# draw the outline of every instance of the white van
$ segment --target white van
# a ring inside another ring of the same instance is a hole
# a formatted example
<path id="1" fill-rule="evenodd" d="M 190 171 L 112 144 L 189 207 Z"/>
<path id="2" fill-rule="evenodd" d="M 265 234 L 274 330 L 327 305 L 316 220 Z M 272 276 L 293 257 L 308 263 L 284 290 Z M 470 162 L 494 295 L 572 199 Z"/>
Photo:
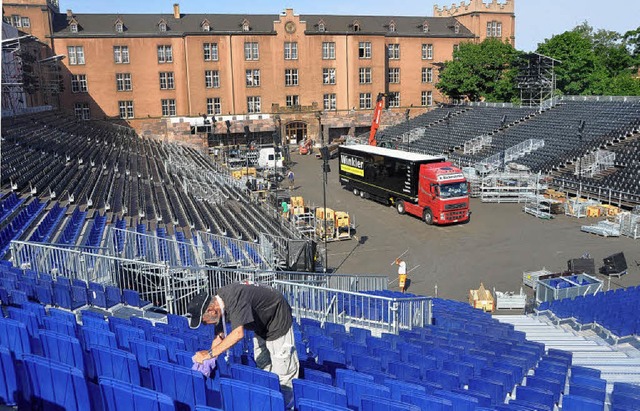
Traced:
<path id="1" fill-rule="evenodd" d="M 283 157 L 281 152 L 275 153 L 275 149 L 272 147 L 264 148 L 259 151 L 258 164 L 259 167 L 265 169 L 273 169 L 274 167 L 281 168 L 283 167 Z"/>

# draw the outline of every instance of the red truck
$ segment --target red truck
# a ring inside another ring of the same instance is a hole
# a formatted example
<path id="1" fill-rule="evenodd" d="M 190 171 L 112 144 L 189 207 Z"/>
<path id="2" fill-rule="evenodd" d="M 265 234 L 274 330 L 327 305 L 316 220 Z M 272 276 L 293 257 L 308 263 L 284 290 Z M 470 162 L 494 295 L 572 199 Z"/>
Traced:
<path id="1" fill-rule="evenodd" d="M 368 145 L 348 145 L 339 147 L 339 177 L 341 185 L 364 198 L 370 198 L 387 205 L 394 205 L 399 214 L 407 213 L 423 219 L 427 224 L 436 224 L 440 225 L 466 222 L 470 220 L 469 201 L 469 186 L 461 170 L 445 160 L 443 156 L 432 156 Z"/>

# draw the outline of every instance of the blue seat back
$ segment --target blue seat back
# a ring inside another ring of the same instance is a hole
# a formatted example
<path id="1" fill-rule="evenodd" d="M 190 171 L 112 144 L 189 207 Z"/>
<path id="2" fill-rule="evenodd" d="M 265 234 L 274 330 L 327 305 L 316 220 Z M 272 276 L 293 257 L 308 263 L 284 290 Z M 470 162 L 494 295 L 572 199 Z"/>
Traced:
<path id="1" fill-rule="evenodd" d="M 411 395 L 426 395 L 426 389 L 424 386 L 410 383 L 405 381 L 393 379 L 386 379 L 382 382 L 385 386 L 389 387 L 391 394 L 391 399 L 398 401 L 402 401 L 402 396 L 406 394 Z"/>
<path id="2" fill-rule="evenodd" d="M 26 326 L 28 334 L 32 337 L 36 336 L 38 329 L 38 320 L 36 316 L 33 312 L 28 311 L 21 308 L 13 307 L 7 307 L 8 317 L 22 323 Z"/>
<path id="3" fill-rule="evenodd" d="M 285 405 L 282 394 L 278 391 L 272 390 L 241 381 L 232 380 L 224 378 L 220 378 L 220 389 L 222 397 L 223 409 L 227 410 L 266 411 L 282 411 Z"/>
<path id="4" fill-rule="evenodd" d="M 351 411 L 349 408 L 340 406 L 332 405 L 328 403 L 321 401 L 302 398 L 299 402 L 297 409 L 299 411 Z"/>
<path id="5" fill-rule="evenodd" d="M 141 368 L 149 368 L 149 360 L 158 360 L 166 362 L 169 361 L 166 347 L 160 344 L 138 339 L 131 339 L 129 342 L 131 351 L 136 357 Z"/>
<path id="6" fill-rule="evenodd" d="M 231 364 L 231 374 L 234 379 L 253 384 L 277 391 L 280 389 L 279 379 L 276 374 L 259 369 L 239 364 Z"/>
<path id="7" fill-rule="evenodd" d="M 140 385 L 140 377 L 137 360 L 133 354 L 125 351 L 98 346 L 91 346 L 91 354 L 95 367 L 96 376 L 113 378 L 118 380 Z"/>
<path id="8" fill-rule="evenodd" d="M 333 384 L 331 374 L 321 371 L 308 368 L 304 370 L 304 379 L 307 380 L 329 385 Z"/>
<path id="9" fill-rule="evenodd" d="M 52 331 L 42 330 L 40 333 L 40 338 L 44 354 L 48 358 L 79 369 L 84 372 L 85 367 L 84 366 L 83 351 L 78 339 L 63 334 L 59 334 Z"/>
<path id="10" fill-rule="evenodd" d="M 92 327 L 83 326 L 81 329 L 82 344 L 84 349 L 88 352 L 91 346 L 101 346 L 114 349 L 118 348 L 115 334 L 108 330 L 94 328 Z"/>
<path id="11" fill-rule="evenodd" d="M 30 399 L 33 406 L 44 406 L 44 409 L 62 409 L 71 411 L 76 410 L 80 411 L 91 409 L 87 385 L 83 373 L 79 369 L 41 357 L 26 354 L 23 358 L 29 384 Z"/>
<path id="12" fill-rule="evenodd" d="M 391 396 L 389 387 L 360 379 L 346 378 L 344 381 L 344 388 L 347 394 L 347 400 L 349 408 L 360 409 L 361 400 L 364 395 L 390 399 Z"/>
<path id="13" fill-rule="evenodd" d="M 401 396 L 402 402 L 410 404 L 417 405 L 421 410 L 440 411 L 453 411 L 453 406 L 451 400 L 433 395 L 429 394 L 423 395 L 410 395 L 406 394 Z"/>
<path id="14" fill-rule="evenodd" d="M 0 346 L 0 403 L 10 406 L 16 405 L 18 390 L 19 390 L 18 381 L 14 364 L 11 354 L 8 348 L 4 346 Z"/>
<path id="15" fill-rule="evenodd" d="M 110 331 L 109 324 L 103 319 L 87 315 L 83 315 L 82 319 L 83 327 L 87 328 L 87 327 L 91 328 L 98 329 L 105 331 Z"/>
<path id="16" fill-rule="evenodd" d="M 51 331 L 76 337 L 76 324 L 72 323 L 67 320 L 60 318 L 48 317 L 44 317 L 43 322 L 44 328 Z"/>
<path id="17" fill-rule="evenodd" d="M 191 369 L 159 360 L 149 359 L 149 366 L 153 378 L 154 390 L 164 393 L 176 401 L 179 405 L 183 404 L 192 409 L 197 405 L 206 405 L 205 382 L 202 373 Z"/>
<path id="18" fill-rule="evenodd" d="M 179 338 L 172 336 L 155 333 L 154 332 L 152 340 L 155 342 L 165 346 L 167 350 L 170 361 L 176 362 L 176 351 L 186 351 L 186 346 L 183 340 Z"/>
<path id="19" fill-rule="evenodd" d="M 605 406 L 603 401 L 598 401 L 593 399 L 571 394 L 566 394 L 568 395 L 563 396 L 562 405 L 562 411 L 603 411 Z"/>
<path id="20" fill-rule="evenodd" d="M 339 388 L 344 388 L 344 382 L 346 378 L 352 379 L 357 378 L 362 380 L 367 381 L 373 382 L 374 380 L 373 376 L 363 373 L 351 370 L 345 369 L 336 369 L 335 373 L 335 377 L 336 381 L 335 386 Z"/>
<path id="21" fill-rule="evenodd" d="M 31 347 L 26 325 L 16 320 L 4 318 L 0 318 L 0 345 L 8 348 L 12 352 L 18 360 L 22 359 L 23 354 L 31 354 Z"/>
<path id="22" fill-rule="evenodd" d="M 361 402 L 360 410 L 363 411 L 421 411 L 421 409 L 418 405 L 409 404 L 398 401 L 376 397 L 371 397 L 366 395 L 362 397 Z"/>
<path id="23" fill-rule="evenodd" d="M 298 379 L 293 379 L 293 389 L 296 406 L 297 408 L 299 405 L 299 400 L 304 398 L 307 399 L 322 401 L 334 405 L 345 407 L 347 407 L 347 399 L 345 390 L 328 385 L 311 381 Z"/>
<path id="24" fill-rule="evenodd" d="M 115 325 L 115 333 L 119 348 L 129 350 L 130 346 L 129 341 L 132 339 L 136 339 L 145 340 L 145 334 L 143 330 L 135 327 L 122 325 Z"/>
<path id="25" fill-rule="evenodd" d="M 98 380 L 103 403 L 103 411 L 117 411 L 121 410 L 134 411 L 174 411 L 176 408 L 174 402 L 169 396 L 155 391 L 132 384 L 109 378 L 102 377 Z"/>

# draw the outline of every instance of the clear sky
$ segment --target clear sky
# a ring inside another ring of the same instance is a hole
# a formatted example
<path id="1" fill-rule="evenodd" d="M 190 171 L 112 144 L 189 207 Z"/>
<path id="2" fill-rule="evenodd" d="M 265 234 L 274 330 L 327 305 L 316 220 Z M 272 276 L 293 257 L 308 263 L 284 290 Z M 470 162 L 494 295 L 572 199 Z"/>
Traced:
<path id="1" fill-rule="evenodd" d="M 460 0 L 453 1 L 387 0 L 287 0 L 283 1 L 271 0 L 137 0 L 60 0 L 60 11 L 71 9 L 77 13 L 172 13 L 172 3 L 179 2 L 182 13 L 254 13 L 277 14 L 287 8 L 293 8 L 297 14 L 384 15 L 433 16 L 433 4 L 442 5 L 459 4 Z M 545 39 L 568 30 L 585 21 L 595 28 L 616 31 L 621 33 L 640 27 L 640 0 L 516 0 L 516 48 L 525 51 L 532 51 Z"/>

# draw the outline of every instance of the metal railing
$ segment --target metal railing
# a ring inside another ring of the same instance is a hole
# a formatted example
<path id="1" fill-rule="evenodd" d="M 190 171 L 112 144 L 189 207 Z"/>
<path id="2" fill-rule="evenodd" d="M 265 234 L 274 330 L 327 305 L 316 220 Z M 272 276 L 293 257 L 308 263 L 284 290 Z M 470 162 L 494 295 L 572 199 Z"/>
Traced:
<path id="1" fill-rule="evenodd" d="M 602 291 L 602 281 L 587 274 L 579 274 L 575 276 L 575 280 L 569 277 L 560 277 L 552 279 L 536 280 L 536 302 L 539 303 L 547 301 L 552 301 L 569 298 L 574 298 L 578 296 L 583 296 L 596 293 Z M 565 283 L 566 287 L 561 288 L 550 283 L 555 280 Z"/>
<path id="2" fill-rule="evenodd" d="M 624 191 L 616 190 L 599 185 L 595 181 L 589 182 L 566 179 L 558 177 L 553 177 L 551 184 L 561 191 L 574 192 L 576 195 L 596 200 L 600 202 L 621 207 L 623 203 L 640 204 L 640 195 Z"/>
<path id="3" fill-rule="evenodd" d="M 395 298 L 369 294 L 345 291 L 295 282 L 275 280 L 273 286 L 284 294 L 292 308 L 294 316 L 299 320 L 303 318 L 309 318 L 317 320 L 323 323 L 328 321 L 349 326 L 365 327 L 380 332 L 388 332 L 398 334 L 400 330 L 410 330 L 416 327 L 423 327 L 431 323 L 432 313 L 432 300 L 428 297 Z"/>

